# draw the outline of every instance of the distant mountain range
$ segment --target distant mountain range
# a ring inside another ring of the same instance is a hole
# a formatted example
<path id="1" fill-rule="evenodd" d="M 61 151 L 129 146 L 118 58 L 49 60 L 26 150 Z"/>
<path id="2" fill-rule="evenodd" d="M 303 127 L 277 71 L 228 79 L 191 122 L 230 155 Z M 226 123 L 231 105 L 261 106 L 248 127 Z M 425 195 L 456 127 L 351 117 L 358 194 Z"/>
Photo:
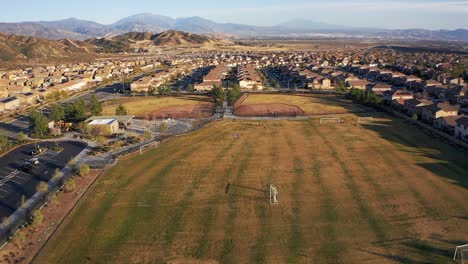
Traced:
<path id="1" fill-rule="evenodd" d="M 199 17 L 179 18 L 175 19 L 170 17 L 148 13 L 143 13 L 124 18 L 110 25 L 105 25 L 94 22 L 72 18 L 63 20 L 13 23 L 0 23 L 0 32 L 7 34 L 17 34 L 52 39 L 62 39 L 67 38 L 81 40 L 93 38 L 111 37 L 131 32 L 149 32 L 155 34 L 170 30 L 184 31 L 199 34 L 222 34 L 246 37 L 323 37 L 378 38 L 415 40 L 435 40 L 468 41 L 468 30 L 463 29 L 451 30 L 428 30 L 418 29 L 390 30 L 374 28 L 360 28 L 329 24 L 306 20 L 294 20 L 273 26 L 267 27 L 228 23 L 219 23 Z"/>
<path id="2" fill-rule="evenodd" d="M 94 38 L 83 41 L 67 39 L 53 40 L 30 36 L 12 35 L 5 35 L 0 32 L 0 67 L 3 63 L 16 63 L 48 61 L 64 61 L 75 58 L 90 58 L 97 53 L 111 53 L 128 52 L 148 45 L 149 44 L 157 46 L 181 46 L 210 45 L 227 44 L 227 40 L 220 40 L 210 37 L 191 33 L 172 30 L 168 30 L 158 34 L 137 32 L 132 32 L 111 37 L 101 38 Z"/>

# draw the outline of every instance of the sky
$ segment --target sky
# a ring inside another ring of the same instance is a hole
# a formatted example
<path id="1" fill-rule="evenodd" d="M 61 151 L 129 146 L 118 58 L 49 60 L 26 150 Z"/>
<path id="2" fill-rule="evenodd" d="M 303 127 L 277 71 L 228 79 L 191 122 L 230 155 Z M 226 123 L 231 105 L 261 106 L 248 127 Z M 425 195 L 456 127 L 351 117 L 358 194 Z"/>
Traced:
<path id="1" fill-rule="evenodd" d="M 0 22 L 13 22 L 46 20 L 46 21 L 63 19 L 73 17 L 97 22 L 105 24 L 110 24 L 122 18 L 139 13 L 151 13 L 164 15 L 172 17 L 184 17 L 197 16 L 223 23 L 225 22 L 265 26 L 274 25 L 294 19 L 304 19 L 338 25 L 362 27 L 373 27 L 395 29 L 422 28 L 429 29 L 450 29 L 463 28 L 468 29 L 468 0 L 414 0 L 410 1 L 396 0 L 271 0 L 237 0 L 233 1 L 211 0 L 76 0 L 67 1 L 46 0 L 0 0 Z"/>

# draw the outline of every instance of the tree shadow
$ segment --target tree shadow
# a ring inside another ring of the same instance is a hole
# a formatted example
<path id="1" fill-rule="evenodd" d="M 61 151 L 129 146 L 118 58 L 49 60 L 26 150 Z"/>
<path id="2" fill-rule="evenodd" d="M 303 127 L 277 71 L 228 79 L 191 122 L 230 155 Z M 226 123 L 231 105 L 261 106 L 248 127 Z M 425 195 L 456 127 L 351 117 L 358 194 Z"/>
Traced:
<path id="1" fill-rule="evenodd" d="M 435 162 L 427 163 L 417 163 L 417 165 L 441 177 L 448 179 L 454 184 L 462 187 L 468 190 L 468 152 L 451 145 L 445 140 L 430 134 L 417 127 L 408 125 L 403 121 L 389 118 L 387 121 L 375 121 L 371 123 L 362 124 L 362 126 L 377 133 L 383 138 L 394 144 L 401 151 L 414 155 L 432 159 Z"/>

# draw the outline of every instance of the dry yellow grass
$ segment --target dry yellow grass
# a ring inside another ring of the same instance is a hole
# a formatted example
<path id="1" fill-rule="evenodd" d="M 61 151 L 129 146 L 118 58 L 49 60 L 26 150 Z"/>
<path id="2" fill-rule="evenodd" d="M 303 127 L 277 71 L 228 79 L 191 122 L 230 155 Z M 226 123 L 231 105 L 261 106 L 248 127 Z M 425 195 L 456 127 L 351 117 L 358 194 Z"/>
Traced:
<path id="1" fill-rule="evenodd" d="M 297 106 L 303 110 L 306 115 L 337 114 L 364 112 L 368 110 L 347 100 L 342 97 L 328 96 L 317 96 L 289 95 L 267 94 L 249 94 L 246 100 L 240 106 L 248 106 L 262 104 L 284 104 Z"/>
<path id="2" fill-rule="evenodd" d="M 113 100 L 105 102 L 103 109 L 103 115 L 114 115 L 116 110 L 117 106 L 121 104 L 125 106 L 129 114 L 134 115 L 143 115 L 155 112 L 159 110 L 164 109 L 175 107 L 179 109 L 182 107 L 210 106 L 212 104 L 209 97 L 203 96 L 192 96 L 170 97 L 159 97 L 151 96 L 143 97 L 137 96 L 135 97 L 126 97 Z"/>
<path id="3" fill-rule="evenodd" d="M 35 263 L 166 263 L 292 263 L 448 263 L 454 245 L 467 237 L 468 193 L 467 165 L 462 152 L 400 121 L 386 117 L 362 126 L 355 126 L 348 122 L 343 125 L 320 125 L 317 120 L 256 122 L 250 121 L 224 121 L 166 143 L 144 155 L 121 161 L 103 175 L 44 248 Z M 280 191 L 279 206 L 270 206 L 265 191 L 268 183 L 274 183 Z M 227 183 L 236 184 L 226 192 Z"/>

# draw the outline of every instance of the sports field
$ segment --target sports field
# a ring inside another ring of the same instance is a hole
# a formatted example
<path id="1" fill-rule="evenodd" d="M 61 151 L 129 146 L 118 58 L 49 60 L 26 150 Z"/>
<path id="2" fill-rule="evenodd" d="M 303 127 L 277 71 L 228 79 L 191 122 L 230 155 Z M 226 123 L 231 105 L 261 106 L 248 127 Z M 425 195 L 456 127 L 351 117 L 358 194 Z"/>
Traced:
<path id="1" fill-rule="evenodd" d="M 371 123 L 356 126 L 349 119 L 343 125 L 333 124 L 320 125 L 318 120 L 300 121 L 272 121 L 266 122 L 240 121 L 215 123 L 190 135 L 178 138 L 140 156 L 121 161 L 102 176 L 45 247 L 37 259 L 37 263 L 330 263 L 449 263 L 456 245 L 465 243 L 468 236 L 468 165 L 465 154 L 398 120 L 380 118 Z M 278 206 L 270 206 L 265 191 L 268 183 L 275 184 L 280 193 Z M 226 186 L 231 183 L 228 193 Z"/>
<path id="2" fill-rule="evenodd" d="M 206 96 L 171 96 L 161 97 L 149 96 L 145 97 L 141 96 L 136 96 L 132 97 L 123 97 L 105 102 L 103 109 L 103 115 L 114 115 L 117 107 L 121 104 L 125 106 L 129 114 L 152 119 L 166 118 L 170 117 L 175 118 L 197 118 L 200 112 L 203 117 L 211 116 L 214 112 L 214 104 L 210 98 Z"/>
<path id="3" fill-rule="evenodd" d="M 324 95 L 319 96 L 313 95 L 295 95 L 273 94 L 246 94 L 240 99 L 236 105 L 235 114 L 241 116 L 265 116 L 280 115 L 284 116 L 299 115 L 316 115 L 337 114 L 358 113 L 370 111 L 368 109 L 353 103 L 342 96 Z"/>

